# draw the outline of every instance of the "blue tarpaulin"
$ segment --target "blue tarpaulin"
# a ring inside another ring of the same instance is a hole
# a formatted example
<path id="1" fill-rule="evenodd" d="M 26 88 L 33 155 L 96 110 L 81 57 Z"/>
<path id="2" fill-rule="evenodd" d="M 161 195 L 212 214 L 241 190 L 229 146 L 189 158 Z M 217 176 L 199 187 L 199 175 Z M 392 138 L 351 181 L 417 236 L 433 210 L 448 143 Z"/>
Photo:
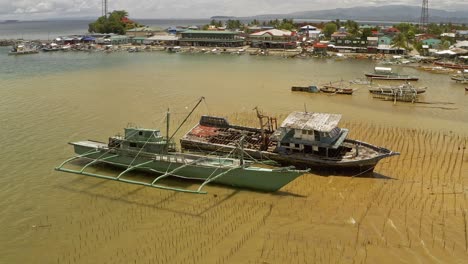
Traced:
<path id="1" fill-rule="evenodd" d="M 95 41 L 95 38 L 93 37 L 87 36 L 85 37 L 84 37 L 80 40 L 83 41 Z"/>

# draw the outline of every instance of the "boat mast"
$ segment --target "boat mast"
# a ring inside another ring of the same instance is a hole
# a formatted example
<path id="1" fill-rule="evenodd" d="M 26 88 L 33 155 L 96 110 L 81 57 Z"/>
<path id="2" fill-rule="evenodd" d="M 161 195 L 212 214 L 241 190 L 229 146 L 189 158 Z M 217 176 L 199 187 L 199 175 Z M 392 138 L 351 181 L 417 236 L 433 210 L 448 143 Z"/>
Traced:
<path id="1" fill-rule="evenodd" d="M 172 135 L 168 140 L 168 141 L 172 140 L 172 139 L 182 126 L 187 120 L 199 105 L 205 98 L 206 97 L 201 97 L 197 103 L 186 117 L 178 127 Z"/>
<path id="2" fill-rule="evenodd" d="M 170 111 L 168 107 L 166 117 L 166 144 L 169 144 L 169 134 L 170 118 Z"/>

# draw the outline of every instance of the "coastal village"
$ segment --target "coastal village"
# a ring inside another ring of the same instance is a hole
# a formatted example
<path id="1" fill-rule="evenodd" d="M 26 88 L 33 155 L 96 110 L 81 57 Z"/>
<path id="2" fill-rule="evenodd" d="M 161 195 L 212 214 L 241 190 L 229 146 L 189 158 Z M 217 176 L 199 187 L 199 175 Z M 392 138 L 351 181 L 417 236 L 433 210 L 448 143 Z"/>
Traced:
<path id="1" fill-rule="evenodd" d="M 338 20 L 325 23 L 296 23 L 291 19 L 265 21 L 261 22 L 256 20 L 244 24 L 238 20 L 213 21 L 206 25 L 191 25 L 162 28 L 140 25 L 124 16 L 120 23 L 134 25 L 121 34 L 105 33 L 88 33 L 81 35 L 58 36 L 51 41 L 37 40 L 11 54 L 21 54 L 33 51 L 100 50 L 113 51 L 120 50 L 133 51 L 164 50 L 175 52 L 233 53 L 238 54 L 247 51 L 255 55 L 281 54 L 287 56 L 320 56 L 335 55 L 342 56 L 351 55 L 360 58 L 387 54 L 400 55 L 426 57 L 437 59 L 453 60 L 465 64 L 468 59 L 468 28 L 462 25 L 443 25 L 429 24 L 423 28 L 417 24 L 399 23 L 391 26 L 387 25 L 379 25 L 359 24 L 353 20 L 343 21 Z M 23 42 L 16 40 L 2 40 L 1 45 L 8 45 L 17 44 Z"/>
<path id="2" fill-rule="evenodd" d="M 259 21 L 255 19 L 246 23 L 231 19 L 218 20 L 212 19 L 209 24 L 199 25 L 174 26 L 165 28 L 146 26 L 129 19 L 127 11 L 114 11 L 107 16 L 103 16 L 89 25 L 88 34 L 59 36 L 51 41 L 35 40 L 37 41 L 8 40 L 2 41 L 3 45 L 14 45 L 9 55 L 35 54 L 39 52 L 77 51 L 94 52 L 135 52 L 164 51 L 172 53 L 192 53 L 250 55 L 265 56 L 274 55 L 289 58 L 334 58 L 338 60 L 351 59 L 365 59 L 376 60 L 381 67 L 375 67 L 375 72 L 366 74 L 367 81 L 362 78 L 348 81 L 352 84 L 360 84 L 371 85 L 373 80 L 398 80 L 408 82 L 403 85 L 370 87 L 369 92 L 376 98 L 384 100 L 401 101 L 414 103 L 419 101 L 419 94 L 427 92 L 425 87 L 415 87 L 407 81 L 418 81 L 418 76 L 404 76 L 392 71 L 391 65 L 399 64 L 438 74 L 450 74 L 453 81 L 463 84 L 468 84 L 468 28 L 463 24 L 439 24 L 431 23 L 415 24 L 403 22 L 392 25 L 365 24 L 350 20 L 341 21 L 337 19 L 327 22 L 313 23 L 305 22 L 297 23 L 292 19 L 280 19 Z M 291 90 L 313 93 L 345 94 L 350 95 L 357 90 L 331 79 L 329 84 L 323 85 L 296 86 L 292 83 Z"/>

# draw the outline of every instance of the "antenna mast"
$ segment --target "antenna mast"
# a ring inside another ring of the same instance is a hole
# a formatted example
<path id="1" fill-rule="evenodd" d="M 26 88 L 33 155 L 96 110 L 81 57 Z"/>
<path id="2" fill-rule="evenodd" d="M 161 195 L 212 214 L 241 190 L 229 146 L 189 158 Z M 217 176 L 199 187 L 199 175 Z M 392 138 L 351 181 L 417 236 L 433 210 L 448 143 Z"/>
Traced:
<path id="1" fill-rule="evenodd" d="M 102 0 L 102 16 L 104 16 L 107 20 L 108 9 L 108 5 L 107 0 Z"/>
<path id="2" fill-rule="evenodd" d="M 428 21 L 429 19 L 428 0 L 423 0 L 422 5 L 420 21 L 419 26 L 420 30 L 425 32 L 427 29 Z"/>

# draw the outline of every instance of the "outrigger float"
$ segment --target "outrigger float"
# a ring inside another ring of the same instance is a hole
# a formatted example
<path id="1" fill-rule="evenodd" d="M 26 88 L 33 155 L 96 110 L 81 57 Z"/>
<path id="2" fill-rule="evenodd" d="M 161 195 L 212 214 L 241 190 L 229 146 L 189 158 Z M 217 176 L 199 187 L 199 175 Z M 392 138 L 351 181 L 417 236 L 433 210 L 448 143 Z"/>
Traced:
<path id="1" fill-rule="evenodd" d="M 267 168 L 255 166 L 252 161 L 244 160 L 242 148 L 244 139 L 241 138 L 237 147 L 223 157 L 203 154 L 191 154 L 176 152 L 174 142 L 170 136 L 164 137 L 159 130 L 130 127 L 125 129 L 124 136 L 112 136 L 107 143 L 89 140 L 70 143 L 77 155 L 65 161 L 54 169 L 64 172 L 140 185 L 174 191 L 201 194 L 206 192 L 202 188 L 212 182 L 232 186 L 267 192 L 275 192 L 309 170 L 297 170 L 291 167 L 281 167 Z M 160 183 L 163 179 L 170 176 L 186 179 L 203 181 L 201 185 L 195 190 L 167 186 Z M 103 163 L 125 168 L 116 177 L 89 172 L 85 169 L 98 163 Z M 159 175 L 148 182 L 129 179 L 123 176 L 128 173 L 136 170 L 149 171 Z M 64 166 L 77 159 L 86 159 L 91 161 L 79 169 L 69 169 Z M 235 152 L 240 155 L 240 159 L 228 157 Z"/>
<path id="2" fill-rule="evenodd" d="M 337 127 L 342 115 L 337 114 L 302 112 L 294 112 L 290 114 L 277 130 L 277 119 L 262 115 L 257 111 L 257 116 L 260 122 L 260 128 L 231 125 L 224 117 L 202 116 L 201 121 L 180 140 L 182 149 L 196 153 L 205 152 L 230 153 L 235 147 L 235 143 L 242 135 L 246 135 L 244 151 L 254 160 L 268 160 L 276 162 L 284 166 L 292 166 L 305 169 L 316 169 L 321 168 L 342 169 L 346 172 L 372 172 L 377 163 L 382 159 L 400 154 L 391 150 L 364 142 L 347 138 L 348 129 Z"/>

